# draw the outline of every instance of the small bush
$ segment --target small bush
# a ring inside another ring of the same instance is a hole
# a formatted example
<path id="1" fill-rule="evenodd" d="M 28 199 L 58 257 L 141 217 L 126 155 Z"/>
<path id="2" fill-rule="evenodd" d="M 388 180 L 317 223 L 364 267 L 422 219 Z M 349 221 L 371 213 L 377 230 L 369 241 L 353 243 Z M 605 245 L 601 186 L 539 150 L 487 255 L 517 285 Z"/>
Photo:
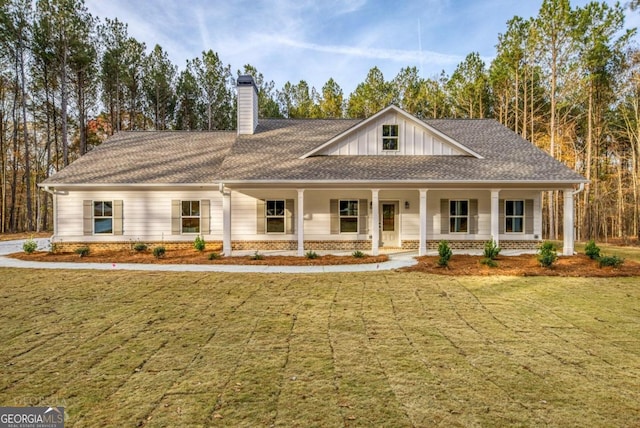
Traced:
<path id="1" fill-rule="evenodd" d="M 319 257 L 317 253 L 313 251 L 308 251 L 305 253 L 305 257 L 309 259 L 315 259 Z"/>
<path id="2" fill-rule="evenodd" d="M 551 242 L 545 241 L 541 246 L 538 252 L 537 258 L 541 266 L 546 267 L 551 267 L 556 261 L 558 259 L 557 250 L 554 244 Z"/>
<path id="3" fill-rule="evenodd" d="M 594 260 L 596 260 L 600 258 L 600 249 L 596 244 L 594 240 L 590 240 L 585 246 L 585 254 L 590 258 Z"/>
<path id="4" fill-rule="evenodd" d="M 354 258 L 363 258 L 367 255 L 366 254 L 359 250 L 357 250 L 353 252 L 352 255 Z"/>
<path id="5" fill-rule="evenodd" d="M 493 260 L 497 259 L 496 258 L 499 254 L 501 250 L 501 248 L 496 244 L 495 240 L 492 239 L 484 243 L 484 250 L 483 255 L 485 259 Z"/>
<path id="6" fill-rule="evenodd" d="M 36 251 L 37 247 L 37 243 L 32 239 L 28 239 L 30 240 L 26 240 L 23 244 L 23 251 L 28 254 L 31 254 Z"/>
<path id="7" fill-rule="evenodd" d="M 498 266 L 497 262 L 493 259 L 486 257 L 484 257 L 480 262 L 481 264 L 486 265 L 490 267 L 496 267 Z"/>
<path id="8" fill-rule="evenodd" d="M 438 248 L 438 252 L 439 256 L 438 265 L 442 267 L 448 267 L 449 261 L 453 254 L 451 249 L 447 241 L 444 240 L 439 242 Z"/>
<path id="9" fill-rule="evenodd" d="M 80 256 L 81 257 L 85 257 L 89 255 L 90 254 L 90 250 L 89 247 L 85 246 L 76 248 L 74 252 Z"/>
<path id="10" fill-rule="evenodd" d="M 208 260 L 216 260 L 221 258 L 221 256 L 220 254 L 216 252 L 213 252 L 208 255 Z"/>
<path id="11" fill-rule="evenodd" d="M 201 252 L 205 249 L 206 245 L 204 238 L 203 238 L 199 235 L 195 238 L 193 246 L 196 250 Z"/>
<path id="12" fill-rule="evenodd" d="M 142 243 L 138 242 L 133 247 L 133 249 L 137 252 L 143 252 L 147 250 L 148 248 L 147 244 Z"/>
<path id="13" fill-rule="evenodd" d="M 153 248 L 153 256 L 157 259 L 163 258 L 165 256 L 166 250 L 164 246 L 157 246 Z"/>
<path id="14" fill-rule="evenodd" d="M 608 266 L 615 268 L 619 267 L 624 263 L 624 259 L 614 255 L 612 256 L 602 256 L 598 258 L 599 267 L 603 267 Z"/>
<path id="15" fill-rule="evenodd" d="M 58 245 L 55 243 L 50 243 L 49 249 L 49 253 L 53 254 L 57 253 L 58 249 Z"/>
<path id="16" fill-rule="evenodd" d="M 250 260 L 262 260 L 264 259 L 264 255 L 261 254 L 257 251 L 255 251 L 254 255 L 250 256 Z"/>

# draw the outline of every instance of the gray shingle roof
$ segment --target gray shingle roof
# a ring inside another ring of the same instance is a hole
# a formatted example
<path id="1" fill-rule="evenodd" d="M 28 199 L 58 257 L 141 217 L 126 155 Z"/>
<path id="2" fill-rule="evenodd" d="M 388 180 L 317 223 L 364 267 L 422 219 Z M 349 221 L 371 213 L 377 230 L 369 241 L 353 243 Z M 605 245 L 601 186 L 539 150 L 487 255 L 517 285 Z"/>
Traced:
<path id="1" fill-rule="evenodd" d="M 469 120 L 432 119 L 424 122 L 481 155 L 485 159 L 478 159 L 472 156 L 314 156 L 300 160 L 301 156 L 361 122 L 360 120 L 317 120 L 261 119 L 255 134 L 236 136 L 236 132 L 122 132 L 47 180 L 43 184 L 196 183 L 229 182 L 312 181 L 365 182 L 369 181 L 460 182 L 490 181 L 497 182 L 557 182 L 576 183 L 586 181 L 583 177 L 554 159 L 494 120 L 485 119 Z"/>

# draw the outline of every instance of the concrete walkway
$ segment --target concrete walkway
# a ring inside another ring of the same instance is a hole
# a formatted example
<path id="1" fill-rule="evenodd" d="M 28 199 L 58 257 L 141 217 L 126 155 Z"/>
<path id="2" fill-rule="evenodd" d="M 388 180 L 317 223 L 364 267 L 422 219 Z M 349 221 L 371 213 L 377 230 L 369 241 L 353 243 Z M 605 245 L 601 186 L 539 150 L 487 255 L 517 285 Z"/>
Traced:
<path id="1" fill-rule="evenodd" d="M 411 266 L 417 263 L 415 259 L 417 252 L 403 252 L 389 254 L 389 261 L 381 263 L 319 266 L 279 266 L 257 265 L 232 265 L 168 264 L 106 263 L 41 262 L 20 260 L 7 257 L 5 255 L 23 251 L 22 246 L 25 240 L 17 240 L 0 242 L 0 267 L 43 269 L 84 269 L 107 270 L 166 271 L 216 272 L 253 273 L 328 273 L 359 272 L 391 270 Z M 49 247 L 49 240 L 45 238 L 34 239 L 38 244 L 38 250 L 47 251 Z"/>

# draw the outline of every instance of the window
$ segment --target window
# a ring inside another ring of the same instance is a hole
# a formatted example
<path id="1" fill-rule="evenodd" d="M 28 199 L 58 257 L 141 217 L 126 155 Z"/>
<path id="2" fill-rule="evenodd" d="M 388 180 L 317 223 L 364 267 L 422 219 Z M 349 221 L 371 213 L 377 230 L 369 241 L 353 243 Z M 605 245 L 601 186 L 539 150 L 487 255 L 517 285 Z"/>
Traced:
<path id="1" fill-rule="evenodd" d="M 524 230 L 524 200 L 505 200 L 505 233 L 522 233 Z"/>
<path id="2" fill-rule="evenodd" d="M 340 233 L 358 233 L 358 212 L 359 200 L 339 200 L 339 221 Z"/>
<path id="3" fill-rule="evenodd" d="M 450 227 L 449 231 L 452 233 L 468 233 L 468 208 L 469 208 L 467 200 L 449 200 L 449 216 Z"/>
<path id="4" fill-rule="evenodd" d="M 386 151 L 396 151 L 399 149 L 398 132 L 398 125 L 382 125 L 382 149 Z"/>
<path id="5" fill-rule="evenodd" d="M 181 201 L 181 227 L 182 233 L 200 233 L 200 201 Z"/>
<path id="6" fill-rule="evenodd" d="M 93 208 L 94 233 L 99 234 L 109 234 L 113 233 L 113 205 L 112 201 L 93 201 Z"/>
<path id="7" fill-rule="evenodd" d="M 267 200 L 265 203 L 265 209 L 266 231 L 268 233 L 285 233 L 285 200 Z"/>

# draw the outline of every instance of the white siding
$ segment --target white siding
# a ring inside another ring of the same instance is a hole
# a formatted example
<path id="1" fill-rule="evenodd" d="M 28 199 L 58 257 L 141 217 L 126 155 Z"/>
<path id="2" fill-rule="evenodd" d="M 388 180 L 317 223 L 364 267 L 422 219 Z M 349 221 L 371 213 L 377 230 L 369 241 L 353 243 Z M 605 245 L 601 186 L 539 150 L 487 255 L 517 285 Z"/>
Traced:
<path id="1" fill-rule="evenodd" d="M 423 125 L 392 111 L 380 117 L 369 125 L 350 134 L 343 140 L 339 141 L 322 151 L 322 155 L 449 155 L 464 155 L 461 150 L 433 134 Z M 399 140 L 399 151 L 382 151 L 382 125 L 393 125 L 398 124 Z"/>
<path id="2" fill-rule="evenodd" d="M 199 200 L 206 199 L 210 200 L 210 221 L 211 233 L 203 235 L 206 240 L 222 240 L 222 199 L 220 193 L 216 190 L 191 190 L 179 191 L 157 190 L 120 190 L 118 191 L 69 191 L 67 195 L 60 194 L 56 195 L 57 203 L 57 229 L 55 233 L 55 241 L 82 241 L 86 242 L 111 241 L 191 241 L 195 238 L 193 234 L 177 235 L 171 235 L 171 201 L 175 199 L 182 200 Z M 83 219 L 83 200 L 117 200 L 123 200 L 123 235 L 83 235 L 82 225 Z"/>
<path id="3" fill-rule="evenodd" d="M 257 96 L 253 85 L 244 85 L 242 86 L 238 86 L 237 91 L 238 102 L 237 123 L 238 134 L 253 134 L 258 123 L 258 109 Z"/>

